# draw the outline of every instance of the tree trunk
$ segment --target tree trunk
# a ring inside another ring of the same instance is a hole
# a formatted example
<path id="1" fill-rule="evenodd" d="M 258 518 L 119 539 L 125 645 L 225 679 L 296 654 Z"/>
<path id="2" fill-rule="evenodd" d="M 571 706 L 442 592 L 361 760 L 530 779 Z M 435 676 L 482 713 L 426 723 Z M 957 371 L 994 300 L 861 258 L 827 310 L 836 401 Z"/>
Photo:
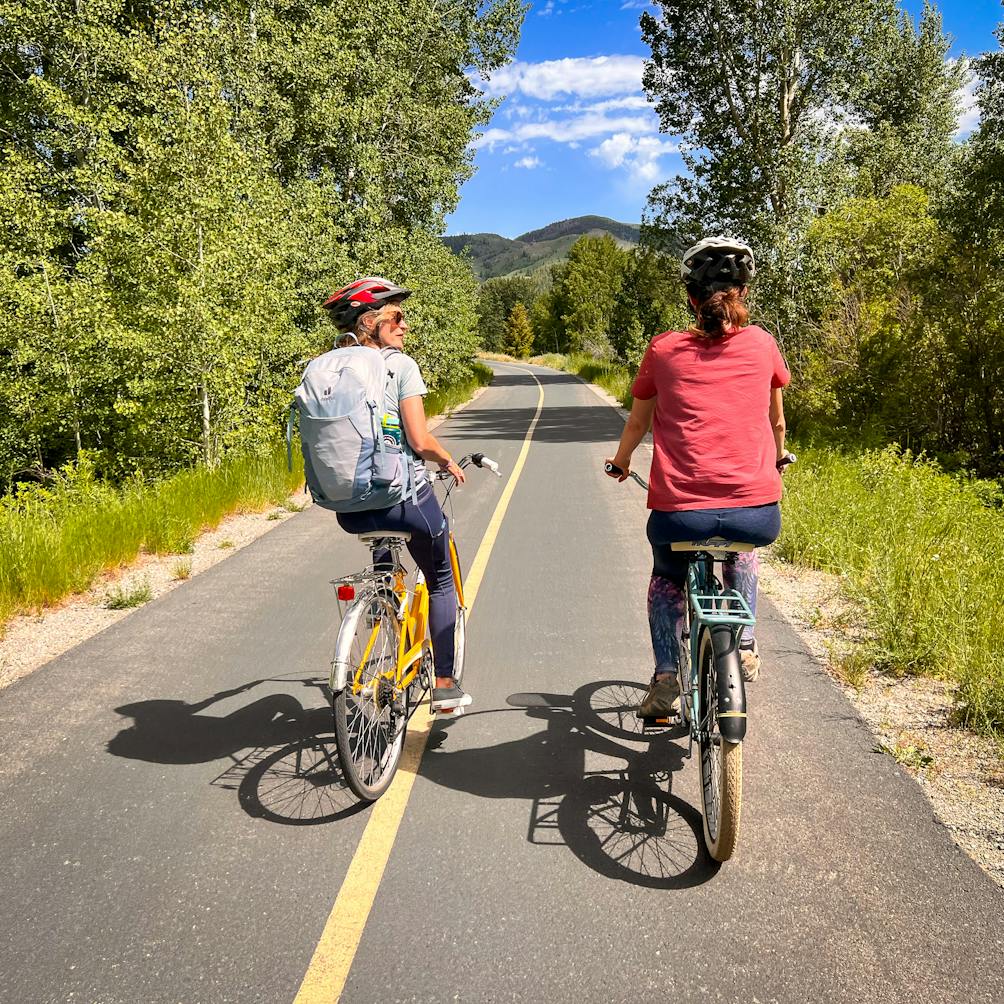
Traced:
<path id="1" fill-rule="evenodd" d="M 213 448 L 211 417 L 211 411 L 207 383 L 203 380 L 199 388 L 201 408 L 201 418 L 203 461 L 207 467 L 211 468 L 215 466 L 215 452 Z"/>

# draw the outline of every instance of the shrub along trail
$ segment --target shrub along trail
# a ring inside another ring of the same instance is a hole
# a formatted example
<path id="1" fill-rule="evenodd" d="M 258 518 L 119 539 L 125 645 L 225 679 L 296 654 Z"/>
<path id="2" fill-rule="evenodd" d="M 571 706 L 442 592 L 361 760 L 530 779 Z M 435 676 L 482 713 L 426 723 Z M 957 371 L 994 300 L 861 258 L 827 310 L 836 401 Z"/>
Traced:
<path id="1" fill-rule="evenodd" d="M 1004 994 L 998 957 L 1004 938 L 1001 891 L 951 841 L 915 785 L 891 758 L 872 754 L 873 738 L 769 601 L 760 612 L 765 674 L 751 691 L 743 829 L 737 859 L 716 870 L 701 852 L 697 770 L 677 739 L 637 735 L 629 709 L 650 669 L 644 602 L 648 569 L 642 493 L 604 478 L 601 466 L 622 426 L 618 414 L 576 379 L 540 368 L 546 403 L 480 587 L 469 627 L 467 684 L 476 701 L 468 716 L 434 729 L 341 999 L 625 1001 L 661 997 L 775 1001 L 997 1002 Z M 0 897 L 13 917 L 2 958 L 10 999 L 292 1001 L 371 813 L 358 810 L 330 766 L 304 781 L 295 774 L 296 756 L 317 757 L 302 737 L 331 738 L 323 690 L 335 625 L 330 579 L 363 563 L 364 549 L 334 528 L 330 515 L 313 507 L 0 694 L 0 836 L 10 865 L 0 873 Z M 454 453 L 481 447 L 511 471 L 535 409 L 539 390 L 522 367 L 498 364 L 499 378 L 483 396 L 437 431 Z M 456 523 L 462 558 L 468 568 L 500 499 L 498 480 L 474 476 L 457 498 Z"/>

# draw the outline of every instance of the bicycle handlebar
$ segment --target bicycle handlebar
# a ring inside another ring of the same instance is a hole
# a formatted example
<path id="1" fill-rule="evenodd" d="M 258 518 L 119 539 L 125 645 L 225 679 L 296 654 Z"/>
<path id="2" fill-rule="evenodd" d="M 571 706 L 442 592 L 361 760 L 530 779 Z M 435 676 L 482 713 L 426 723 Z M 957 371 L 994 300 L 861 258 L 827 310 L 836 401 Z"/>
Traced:
<path id="1" fill-rule="evenodd" d="M 623 469 L 609 461 L 604 464 L 605 473 L 612 476 L 623 477 L 624 473 Z M 650 486 L 632 470 L 628 476 L 639 484 L 643 488 L 647 490 Z"/>
<path id="2" fill-rule="evenodd" d="M 789 466 L 797 462 L 797 456 L 790 452 L 786 452 L 781 458 L 776 461 L 776 468 L 780 474 Z M 605 473 L 611 476 L 624 477 L 624 470 L 608 460 L 604 466 Z M 632 470 L 628 476 L 636 481 L 642 488 L 648 489 L 648 484 L 644 481 Z"/>

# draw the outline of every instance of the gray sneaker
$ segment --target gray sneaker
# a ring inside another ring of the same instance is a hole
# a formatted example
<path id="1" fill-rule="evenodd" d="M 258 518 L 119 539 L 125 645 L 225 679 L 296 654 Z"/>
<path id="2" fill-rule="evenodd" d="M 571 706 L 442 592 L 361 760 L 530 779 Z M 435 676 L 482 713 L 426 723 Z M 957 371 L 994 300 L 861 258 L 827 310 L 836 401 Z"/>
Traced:
<path id="1" fill-rule="evenodd" d="M 752 646 L 749 648 L 740 647 L 741 671 L 743 680 L 747 682 L 753 682 L 757 680 L 760 674 L 761 662 L 756 641 L 754 640 Z"/>
<path id="2" fill-rule="evenodd" d="M 636 717 L 643 719 L 668 717 L 677 713 L 680 694 L 678 679 L 674 673 L 660 680 L 653 678 L 646 695 L 636 712 Z"/>

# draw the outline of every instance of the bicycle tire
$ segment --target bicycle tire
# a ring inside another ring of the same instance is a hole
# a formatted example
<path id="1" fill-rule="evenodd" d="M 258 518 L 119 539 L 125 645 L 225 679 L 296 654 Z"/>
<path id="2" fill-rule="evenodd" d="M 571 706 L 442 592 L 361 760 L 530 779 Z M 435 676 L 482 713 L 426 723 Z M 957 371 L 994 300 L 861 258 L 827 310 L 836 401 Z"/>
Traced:
<path id="1" fill-rule="evenodd" d="M 457 594 L 456 621 L 454 635 L 454 670 L 453 677 L 459 686 L 463 676 L 466 650 L 466 611 Z M 457 565 L 457 574 L 460 575 L 460 563 L 455 541 L 450 539 Z"/>
<path id="2" fill-rule="evenodd" d="M 729 742 L 721 737 L 718 725 L 717 674 L 728 669 L 720 661 L 739 658 L 733 645 L 727 653 L 715 653 L 711 630 L 706 627 L 702 629 L 698 649 L 698 679 L 701 719 L 699 747 L 700 753 L 702 813 L 705 843 L 712 858 L 720 863 L 729 860 L 734 853 L 738 840 L 741 817 L 742 789 L 742 743 Z"/>
<path id="3" fill-rule="evenodd" d="M 345 781 L 356 796 L 365 801 L 375 801 L 387 790 L 396 772 L 403 748 L 407 722 L 407 707 L 403 714 L 394 712 L 387 686 L 381 682 L 383 674 L 396 667 L 401 627 L 393 594 L 377 593 L 356 602 L 346 615 L 340 631 L 352 631 L 352 671 L 344 689 L 332 698 L 336 746 Z M 359 667 L 366 656 L 361 674 Z"/>
<path id="4" fill-rule="evenodd" d="M 466 645 L 466 611 L 458 602 L 454 639 L 454 678 L 459 686 L 463 675 Z"/>

